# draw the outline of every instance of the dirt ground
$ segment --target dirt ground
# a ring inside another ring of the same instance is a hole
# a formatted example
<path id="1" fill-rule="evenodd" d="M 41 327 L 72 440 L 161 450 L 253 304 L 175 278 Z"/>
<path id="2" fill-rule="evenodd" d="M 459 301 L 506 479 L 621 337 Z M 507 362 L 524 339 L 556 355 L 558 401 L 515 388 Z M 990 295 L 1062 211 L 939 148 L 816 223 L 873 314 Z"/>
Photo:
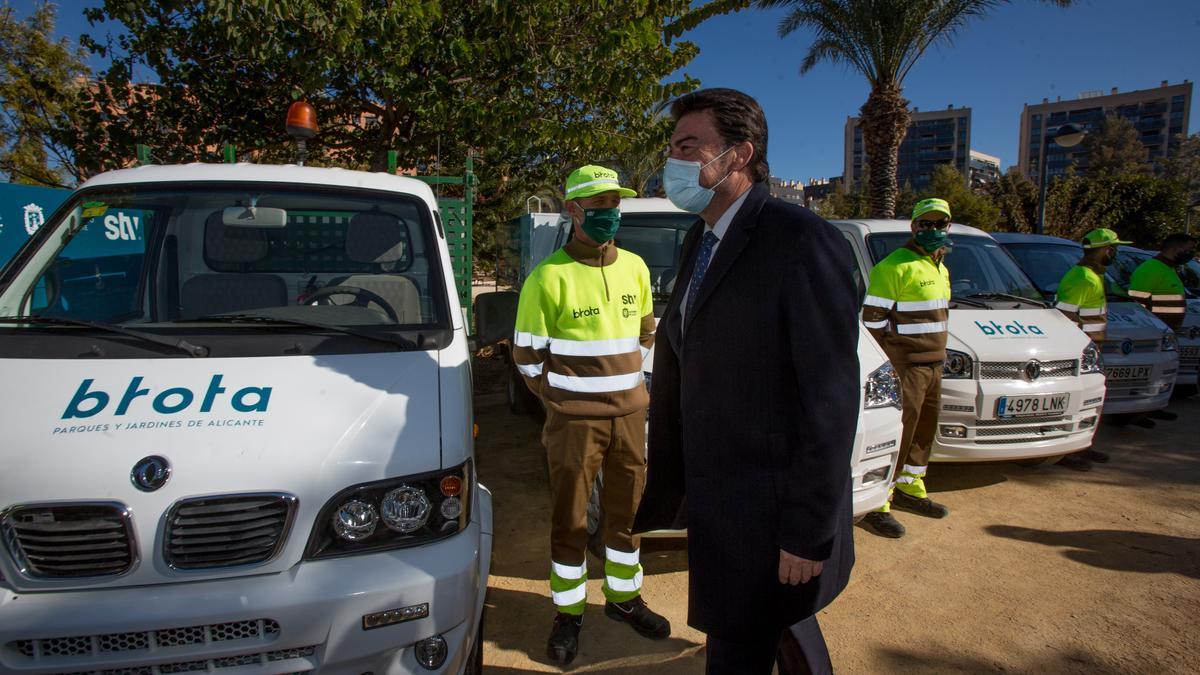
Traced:
<path id="1" fill-rule="evenodd" d="M 944 521 L 897 513 L 909 532 L 902 540 L 885 540 L 855 528 L 857 563 L 848 589 L 819 617 L 839 673 L 1196 673 L 1200 645 L 1200 396 L 1172 403 L 1180 419 L 1149 429 L 1101 424 L 1095 447 L 1112 453 L 1112 462 L 1085 474 L 1050 465 L 1028 468 L 1009 463 L 933 466 L 928 480 L 935 497 L 953 511 Z M 489 673 L 557 672 L 544 655 L 553 612 L 548 593 L 548 495 L 539 421 L 509 414 L 503 394 L 502 360 L 476 361 L 479 476 L 495 496 L 495 536 L 485 633 L 485 663 Z M 703 634 L 686 626 L 686 540 L 643 540 L 646 602 L 672 620 L 671 638 L 654 643 L 602 615 L 601 564 L 589 558 L 589 599 L 578 657 L 569 670 L 579 672 L 682 674 L 703 672 Z"/>

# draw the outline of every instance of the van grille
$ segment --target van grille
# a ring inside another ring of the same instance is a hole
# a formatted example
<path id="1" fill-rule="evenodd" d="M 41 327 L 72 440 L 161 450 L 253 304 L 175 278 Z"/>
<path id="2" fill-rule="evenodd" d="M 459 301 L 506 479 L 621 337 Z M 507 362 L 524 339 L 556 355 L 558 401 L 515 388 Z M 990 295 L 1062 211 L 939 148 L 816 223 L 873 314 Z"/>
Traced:
<path id="1" fill-rule="evenodd" d="M 74 578 L 119 575 L 128 571 L 137 563 L 136 547 L 130 514 L 122 505 L 106 502 L 64 504 L 39 504 L 14 507 L 4 514 L 2 520 L 3 537 L 10 554 L 27 576 L 35 578 Z"/>
<path id="2" fill-rule="evenodd" d="M 196 498 L 177 502 L 168 514 L 164 551 L 165 561 L 175 569 L 204 569 L 258 564 L 272 559 L 284 545 L 295 511 L 296 499 L 290 495 L 274 494 L 256 494 L 232 496 Z"/>
<path id="3" fill-rule="evenodd" d="M 1130 340 L 1131 353 L 1147 353 L 1160 351 L 1161 345 L 1161 339 L 1148 339 L 1146 340 Z M 1109 354 L 1121 354 L 1125 353 L 1123 347 L 1124 340 L 1114 340 L 1110 338 L 1103 343 L 1101 349 L 1102 353 Z"/>
<path id="4" fill-rule="evenodd" d="M 1025 362 L 981 362 L 979 366 L 979 379 L 1024 379 Z M 1072 377 L 1076 375 L 1077 369 L 1077 361 L 1073 360 L 1042 361 L 1039 379 Z"/>

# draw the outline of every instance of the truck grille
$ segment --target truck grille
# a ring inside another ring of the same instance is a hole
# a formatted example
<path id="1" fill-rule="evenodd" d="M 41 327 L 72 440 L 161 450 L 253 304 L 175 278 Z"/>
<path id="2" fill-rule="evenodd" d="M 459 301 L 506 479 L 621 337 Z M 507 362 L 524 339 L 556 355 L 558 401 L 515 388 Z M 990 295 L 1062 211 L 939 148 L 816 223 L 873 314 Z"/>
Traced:
<path id="1" fill-rule="evenodd" d="M 258 564 L 272 559 L 284 545 L 295 512 L 296 498 L 277 493 L 188 499 L 176 503 L 168 514 L 166 535 L 164 539 L 164 556 L 167 563 L 175 569 L 204 569 Z"/>
<path id="2" fill-rule="evenodd" d="M 128 571 L 138 562 L 130 512 L 122 505 L 108 502 L 65 504 L 39 504 L 14 507 L 5 513 L 1 522 L 5 545 L 25 575 L 35 578 L 74 578 L 119 575 Z"/>
<path id="3" fill-rule="evenodd" d="M 50 668 L 72 664 L 61 675 L 157 675 L 165 673 L 200 673 L 229 668 L 261 667 L 266 672 L 278 672 L 282 662 L 302 659 L 306 662 L 287 664 L 288 672 L 310 672 L 318 667 L 315 645 L 236 655 L 208 656 L 201 652 L 210 649 L 259 648 L 278 639 L 281 631 L 279 623 L 270 619 L 253 619 L 225 623 L 126 633 L 20 640 L 9 642 L 4 650 L 23 665 Z M 163 660 L 153 664 L 133 666 L 117 665 L 132 659 L 143 659 L 150 654 L 154 654 Z M 237 672 L 260 672 L 242 669 Z M 87 664 L 82 670 L 81 659 Z"/>
<path id="4" fill-rule="evenodd" d="M 1026 362 L 980 362 L 979 367 L 979 379 L 1024 379 L 1024 370 Z M 1042 361 L 1039 379 L 1072 377 L 1076 375 L 1077 369 L 1077 361 L 1073 360 Z"/>

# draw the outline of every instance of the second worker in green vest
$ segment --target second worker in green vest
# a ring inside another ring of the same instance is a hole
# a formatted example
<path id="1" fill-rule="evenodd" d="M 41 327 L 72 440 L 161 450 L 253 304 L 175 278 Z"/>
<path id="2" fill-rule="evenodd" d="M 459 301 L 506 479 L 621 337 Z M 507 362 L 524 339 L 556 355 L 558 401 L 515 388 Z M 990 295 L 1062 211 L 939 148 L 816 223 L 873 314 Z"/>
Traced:
<path id="1" fill-rule="evenodd" d="M 520 293 L 513 353 L 516 365 L 547 410 L 542 440 L 547 452 L 552 506 L 550 590 L 557 612 L 546 650 L 550 660 L 564 666 L 575 658 L 586 600 L 587 507 L 599 472 L 603 469 L 600 496 L 605 553 L 605 615 L 630 624 L 639 634 L 651 639 L 664 639 L 670 634 L 670 622 L 647 607 L 640 595 L 643 573 L 639 558 L 639 543 L 630 531 L 645 485 L 645 423 L 649 399 L 641 365 L 653 342 L 655 326 L 649 270 L 640 256 L 617 247 L 613 241 L 620 223 L 620 198 L 637 194 L 619 186 L 616 172 L 600 166 L 583 166 L 567 178 L 565 198 L 573 229 L 573 239 L 534 268 Z"/>
<path id="2" fill-rule="evenodd" d="M 895 538 L 903 536 L 905 529 L 891 514 L 891 506 L 930 517 L 941 518 L 948 514 L 948 508 L 929 499 L 924 483 L 939 411 L 940 389 L 948 335 L 949 303 L 951 296 L 949 271 L 944 264 L 951 215 L 949 203 L 940 199 L 925 199 L 915 205 L 911 221 L 912 238 L 873 267 L 862 311 L 864 324 L 886 353 L 901 379 L 902 435 L 890 502 L 864 517 L 862 526 L 877 535 Z"/>

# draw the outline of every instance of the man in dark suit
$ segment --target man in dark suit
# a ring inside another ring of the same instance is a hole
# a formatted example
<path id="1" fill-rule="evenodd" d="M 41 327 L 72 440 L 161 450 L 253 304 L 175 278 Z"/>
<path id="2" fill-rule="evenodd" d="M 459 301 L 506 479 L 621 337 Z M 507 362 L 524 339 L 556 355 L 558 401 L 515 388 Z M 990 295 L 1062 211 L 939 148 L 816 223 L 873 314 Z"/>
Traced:
<path id="1" fill-rule="evenodd" d="M 689 625 L 707 633 L 707 672 L 769 674 L 777 659 L 783 674 L 833 671 L 815 614 L 845 588 L 854 559 L 851 519 L 850 459 L 859 406 L 858 296 L 850 274 L 852 262 L 848 247 L 834 228 L 806 209 L 768 195 L 767 128 L 762 110 L 753 98 L 730 89 L 708 89 L 676 99 L 671 110 L 676 123 L 663 183 L 674 204 L 702 217 L 687 235 L 678 281 L 658 327 L 649 423 L 647 485 L 634 526 L 634 532 L 686 526 L 689 532 Z"/>

